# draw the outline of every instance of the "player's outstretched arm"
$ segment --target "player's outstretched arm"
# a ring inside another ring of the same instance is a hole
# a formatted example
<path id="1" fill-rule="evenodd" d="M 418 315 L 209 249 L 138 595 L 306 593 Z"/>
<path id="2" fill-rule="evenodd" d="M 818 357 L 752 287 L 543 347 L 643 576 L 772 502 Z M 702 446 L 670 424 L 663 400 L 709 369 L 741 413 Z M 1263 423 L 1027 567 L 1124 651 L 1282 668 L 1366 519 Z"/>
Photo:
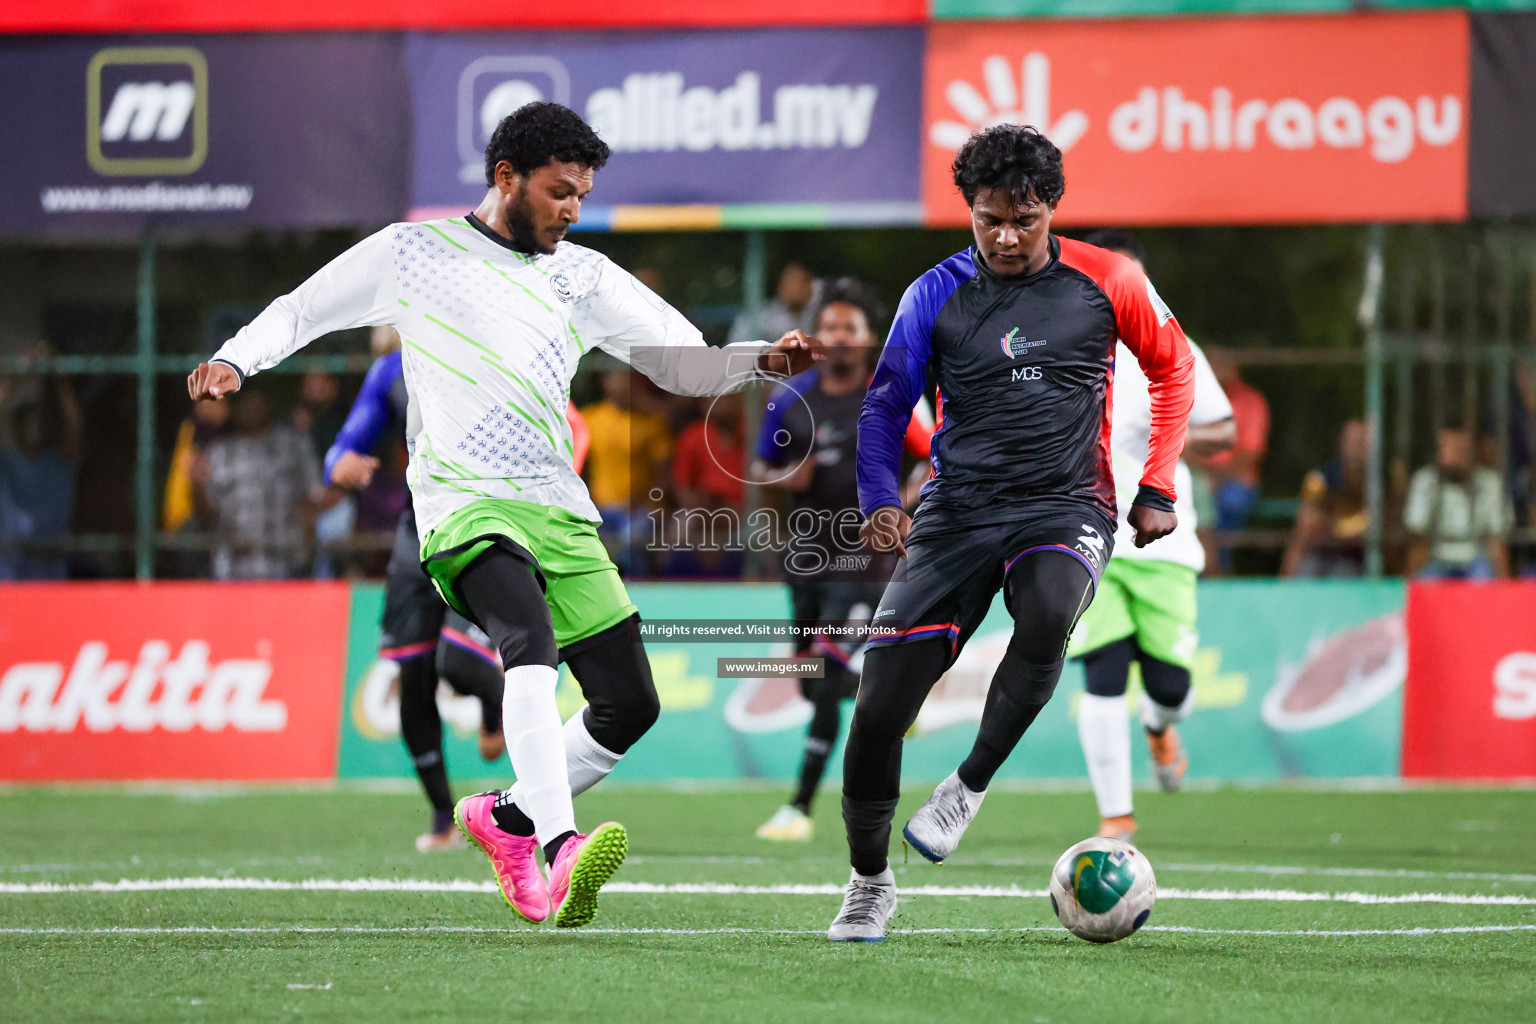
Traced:
<path id="1" fill-rule="evenodd" d="M 799 331 L 792 331 L 772 344 L 760 341 L 735 343 L 721 347 L 708 346 L 696 326 L 626 271 L 604 258 L 589 290 L 572 304 L 572 323 L 578 336 L 620 359 L 668 392 L 692 396 L 722 394 L 767 375 L 792 374 L 823 358 L 820 343 Z"/>
<path id="2" fill-rule="evenodd" d="M 1148 380 L 1151 424 L 1148 455 L 1138 493 L 1126 520 L 1134 530 L 1134 542 L 1139 548 L 1174 531 L 1176 527 L 1174 473 L 1183 449 L 1195 392 L 1195 361 L 1180 325 L 1141 270 L 1128 260 L 1121 260 L 1106 273 L 1106 289 L 1114 306 L 1121 338 L 1136 357 Z"/>
<path id="3" fill-rule="evenodd" d="M 393 322 L 397 313 L 390 228 L 355 244 L 290 293 L 273 301 L 258 317 L 221 346 L 212 359 L 194 371 L 187 382 L 192 398 L 219 398 L 239 388 L 249 376 L 272 367 L 317 338 L 334 331 Z"/>

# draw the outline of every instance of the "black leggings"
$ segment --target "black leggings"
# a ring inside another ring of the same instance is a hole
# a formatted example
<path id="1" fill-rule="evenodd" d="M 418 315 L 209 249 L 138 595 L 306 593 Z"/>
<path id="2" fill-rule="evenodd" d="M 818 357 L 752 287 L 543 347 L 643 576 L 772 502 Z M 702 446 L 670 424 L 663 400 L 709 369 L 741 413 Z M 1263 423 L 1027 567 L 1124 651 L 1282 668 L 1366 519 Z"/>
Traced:
<path id="1" fill-rule="evenodd" d="M 435 656 L 430 652 L 399 661 L 399 680 L 401 735 L 433 809 L 445 813 L 452 810 L 453 802 L 444 760 L 442 723 L 436 697 L 438 680 L 443 677 L 458 694 L 478 698 L 482 711 L 482 726 L 488 733 L 500 730 L 503 677 L 501 671 L 483 658 L 454 644 L 444 641 L 439 643 Z"/>
<path id="2" fill-rule="evenodd" d="M 562 648 L 559 656 L 570 668 L 588 704 L 584 712 L 584 723 L 593 740 L 614 754 L 623 754 L 650 729 L 659 716 L 660 706 L 648 659 L 638 633 L 639 617 L 638 613 L 614 626 Z"/>
<path id="3" fill-rule="evenodd" d="M 1187 699 L 1191 684 L 1190 670 L 1153 657 L 1142 650 L 1135 637 L 1131 636 L 1103 646 L 1082 656 L 1087 692 L 1096 696 L 1111 697 L 1123 696 L 1126 691 L 1130 666 L 1133 661 L 1141 666 L 1144 691 L 1151 700 L 1164 707 L 1177 708 Z"/>
<path id="4" fill-rule="evenodd" d="M 972 790 L 983 790 L 1051 696 L 1061 672 L 1068 636 L 1092 596 L 1093 578 L 1081 561 L 1066 553 L 1046 549 L 1019 559 L 1004 581 L 1004 594 L 1016 627 L 991 683 L 976 743 L 960 770 L 961 780 Z M 915 719 L 928 693 L 953 660 L 949 640 L 941 638 L 898 645 L 872 647 L 867 654 L 844 761 L 844 810 L 854 867 L 862 874 L 875 874 L 885 869 L 891 819 L 899 793 L 902 738 Z"/>
<path id="5" fill-rule="evenodd" d="M 505 669 L 526 665 L 557 666 L 558 656 L 551 617 L 539 579 L 533 567 L 521 557 L 502 547 L 493 547 L 475 559 L 459 576 L 457 585 L 465 603 L 500 655 Z"/>

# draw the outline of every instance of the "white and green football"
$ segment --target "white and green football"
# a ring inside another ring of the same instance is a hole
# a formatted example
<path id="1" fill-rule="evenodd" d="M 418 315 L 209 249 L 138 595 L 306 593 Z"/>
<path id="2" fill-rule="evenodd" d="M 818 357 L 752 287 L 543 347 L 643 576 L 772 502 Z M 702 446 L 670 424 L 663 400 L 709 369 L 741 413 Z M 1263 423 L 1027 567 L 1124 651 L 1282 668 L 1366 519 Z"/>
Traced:
<path id="1" fill-rule="evenodd" d="M 1127 937 L 1146 923 L 1156 900 L 1156 882 L 1150 862 L 1139 850 L 1124 841 L 1107 838 L 1090 838 L 1071 847 L 1060 857 L 1053 868 L 1049 888 L 1052 906 L 1060 922 L 1077 937 L 1097 943 L 1110 943 Z"/>

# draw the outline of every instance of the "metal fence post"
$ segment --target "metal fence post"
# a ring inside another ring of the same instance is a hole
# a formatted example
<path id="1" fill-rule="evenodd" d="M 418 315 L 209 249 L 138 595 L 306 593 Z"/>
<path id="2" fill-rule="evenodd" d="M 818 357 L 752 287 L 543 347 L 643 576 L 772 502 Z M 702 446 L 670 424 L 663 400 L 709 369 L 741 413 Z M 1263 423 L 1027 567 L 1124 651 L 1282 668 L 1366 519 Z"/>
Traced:
<path id="1" fill-rule="evenodd" d="M 1381 296 L 1384 274 L 1384 226 L 1378 223 L 1371 226 L 1368 233 L 1362 293 L 1358 311 L 1359 321 L 1365 332 L 1366 373 L 1364 403 L 1370 444 L 1365 494 L 1368 523 L 1366 539 L 1366 574 L 1372 578 L 1379 578 L 1383 571 L 1382 545 L 1384 504 L 1383 495 L 1383 388 L 1384 366 Z"/>
<path id="2" fill-rule="evenodd" d="M 743 312 L 751 327 L 747 337 L 755 339 L 761 335 L 761 314 L 767 286 L 767 262 L 765 233 L 760 229 L 747 231 L 742 273 L 742 298 Z M 750 470 L 762 413 L 759 387 L 750 386 L 745 389 L 742 422 L 743 469 L 748 471 L 744 474 L 742 540 L 749 534 L 748 524 L 754 511 L 762 506 L 762 487 L 752 480 Z M 761 552 L 749 548 L 743 555 L 743 576 L 749 579 L 761 577 L 764 567 Z"/>
<path id="3" fill-rule="evenodd" d="M 143 580 L 153 579 L 156 528 L 154 487 L 156 354 L 156 240 L 151 230 L 146 230 L 141 239 L 137 291 L 137 342 L 135 366 L 137 381 L 137 454 L 135 470 L 136 525 L 135 552 L 136 579 Z"/>

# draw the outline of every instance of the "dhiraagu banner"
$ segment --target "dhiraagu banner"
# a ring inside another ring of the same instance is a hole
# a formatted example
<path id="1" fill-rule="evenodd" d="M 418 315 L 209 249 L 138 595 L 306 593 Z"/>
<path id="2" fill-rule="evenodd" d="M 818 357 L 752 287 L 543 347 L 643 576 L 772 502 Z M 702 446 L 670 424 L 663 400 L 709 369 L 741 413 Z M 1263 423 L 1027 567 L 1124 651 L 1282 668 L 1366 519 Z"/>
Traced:
<path id="1" fill-rule="evenodd" d="M 1216 581 L 1200 584 L 1200 644 L 1195 664 L 1196 710 L 1183 729 L 1193 777 L 1223 780 L 1392 776 L 1398 775 L 1402 686 L 1406 664 L 1402 584 L 1391 581 Z M 790 779 L 796 770 L 810 711 L 793 679 L 717 679 L 718 659 L 790 655 L 789 645 L 764 642 L 681 643 L 653 640 L 646 644 L 663 710 L 659 722 L 622 763 L 614 778 L 628 781 Z M 392 688 L 392 665 L 375 661 L 381 587 L 363 584 L 354 596 L 339 774 L 343 777 L 410 776 L 411 769 L 398 735 L 398 701 Z M 1012 624 L 999 601 L 964 653 L 935 689 L 905 745 L 903 777 L 915 781 L 937 780 L 952 770 L 969 750 L 992 673 L 1006 646 Z M 788 591 L 774 584 L 634 584 L 631 593 L 647 620 L 781 620 L 789 617 Z M 1086 776 L 1074 718 L 1082 690 L 1081 669 L 1069 663 L 1055 697 L 1003 770 L 1002 778 L 1073 780 Z M 476 702 L 450 696 L 445 686 L 440 692 L 450 773 L 457 778 L 506 777 L 509 767 L 481 763 L 474 745 L 480 714 Z M 579 689 L 563 669 L 559 697 L 565 715 L 581 707 Z M 1137 777 L 1150 777 L 1144 744 L 1134 743 Z M 1139 687 L 1133 671 L 1129 716 Z"/>

